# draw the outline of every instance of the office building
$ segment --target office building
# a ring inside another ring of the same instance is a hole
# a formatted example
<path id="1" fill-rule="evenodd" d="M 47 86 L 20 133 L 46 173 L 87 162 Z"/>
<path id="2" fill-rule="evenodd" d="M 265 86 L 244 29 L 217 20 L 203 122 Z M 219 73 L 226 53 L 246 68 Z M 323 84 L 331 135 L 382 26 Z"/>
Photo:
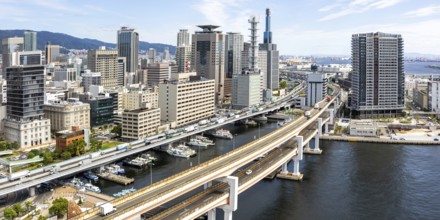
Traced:
<path id="1" fill-rule="evenodd" d="M 118 83 L 117 81 L 118 86 L 125 86 L 126 84 L 126 58 L 124 57 L 118 57 L 118 70 L 117 74 L 118 78 Z"/>
<path id="2" fill-rule="evenodd" d="M 169 48 L 167 47 L 165 47 L 162 55 L 162 61 L 168 62 L 171 58 L 170 55 Z"/>
<path id="3" fill-rule="evenodd" d="M 210 25 L 202 25 L 198 26 L 203 31 L 196 31 L 192 36 L 192 62 L 191 62 L 193 71 L 194 71 L 201 76 L 208 79 L 214 79 L 215 83 L 215 89 L 216 105 L 222 105 L 224 100 L 224 89 L 225 67 L 225 35 L 220 31 L 215 31 L 220 26 Z"/>
<path id="4" fill-rule="evenodd" d="M 241 74 L 237 74 L 233 76 L 232 81 L 232 87 L 233 93 L 231 102 L 232 108 L 238 109 L 242 109 L 242 108 L 254 106 L 260 104 L 261 99 L 261 95 L 260 86 L 261 78 L 260 74 L 250 71 L 245 71 Z"/>
<path id="5" fill-rule="evenodd" d="M 79 96 L 79 100 L 82 102 L 87 103 L 90 105 L 90 120 L 91 118 L 90 125 L 92 127 L 96 127 L 112 123 L 113 121 L 112 119 L 114 106 L 113 105 L 113 96 L 112 98 L 109 94 L 97 96 L 92 96 L 89 94 L 83 94 Z"/>
<path id="6" fill-rule="evenodd" d="M 82 75 L 81 77 L 82 79 L 81 85 L 84 87 L 84 91 L 87 92 L 89 91 L 89 87 L 92 85 L 95 85 L 100 86 L 101 84 L 101 73 L 97 72 L 98 73 L 89 71 L 91 70 L 86 70 Z"/>
<path id="7" fill-rule="evenodd" d="M 191 46 L 178 46 L 180 47 L 176 47 L 176 61 L 177 69 L 178 73 L 187 73 L 191 71 L 191 54 L 192 54 L 191 50 Z"/>
<path id="8" fill-rule="evenodd" d="M 133 29 L 131 29 L 127 27 L 121 27 L 121 28 L 118 32 L 117 37 L 117 41 L 118 57 L 125 57 L 126 59 L 126 72 L 134 72 L 138 69 L 138 65 L 139 39 L 139 34 Z"/>
<path id="9" fill-rule="evenodd" d="M 177 35 L 177 47 L 190 46 L 190 35 L 188 31 L 188 29 L 180 29 Z"/>
<path id="10" fill-rule="evenodd" d="M 122 138 L 127 139 L 131 139 L 136 140 L 140 139 L 156 134 L 160 125 L 160 118 L 161 110 L 158 108 L 151 109 L 145 108 L 130 110 L 125 110 L 122 114 Z"/>
<path id="11" fill-rule="evenodd" d="M 158 86 L 157 88 L 156 86 L 151 89 L 142 89 L 130 91 L 126 93 L 123 94 L 123 108 L 128 110 L 132 110 L 136 109 L 145 108 L 149 109 L 154 108 L 158 108 Z"/>
<path id="12" fill-rule="evenodd" d="M 6 68 L 12 66 L 12 56 L 14 52 L 18 52 L 23 51 L 23 45 L 24 39 L 21 37 L 12 37 L 10 38 L 6 38 L 2 39 L 2 62 L 3 78 L 6 78 Z"/>
<path id="13" fill-rule="evenodd" d="M 54 74 L 53 80 L 56 81 L 76 81 L 77 79 L 77 68 L 73 68 L 63 67 L 61 68 L 56 68 L 55 67 L 53 76 Z"/>
<path id="14" fill-rule="evenodd" d="M 37 49 L 37 32 L 31 31 L 24 31 L 24 51 L 36 51 Z"/>
<path id="15" fill-rule="evenodd" d="M 7 81 L 4 79 L 0 77 L 0 107 L 2 103 L 6 103 L 7 101 Z"/>
<path id="16" fill-rule="evenodd" d="M 74 126 L 80 129 L 90 129 L 90 106 L 88 103 L 84 103 L 75 98 L 71 98 L 66 101 L 52 101 L 44 105 L 44 113 L 46 118 L 50 119 L 51 123 L 51 129 L 57 131 L 65 130 L 69 129 Z"/>
<path id="17" fill-rule="evenodd" d="M 242 69 L 241 64 L 242 64 L 243 42 L 243 37 L 244 36 L 239 33 L 228 32 L 226 35 L 226 54 L 225 69 L 227 77 L 231 78 L 235 74 L 240 74 Z"/>
<path id="18" fill-rule="evenodd" d="M 264 34 L 264 43 L 259 45 L 259 61 L 260 59 L 259 67 L 261 70 L 263 78 L 263 89 L 268 90 L 273 90 L 279 88 L 279 52 L 277 49 L 277 45 L 272 42 L 273 38 L 272 39 L 271 24 L 271 16 L 270 9 L 266 9 L 266 28 Z"/>
<path id="19" fill-rule="evenodd" d="M 315 72 L 307 74 L 307 82 L 306 86 L 307 88 L 306 101 L 306 105 L 312 107 L 318 102 L 319 102 L 324 99 L 327 95 L 327 87 L 328 79 L 327 74 L 323 73 L 318 73 Z"/>
<path id="20" fill-rule="evenodd" d="M 159 107 L 161 110 L 161 120 L 165 122 L 171 123 L 171 127 L 179 127 L 188 124 L 195 123 L 200 120 L 211 117 L 215 114 L 215 81 L 203 78 L 194 73 L 182 73 L 172 74 L 171 79 L 159 84 Z"/>
<path id="21" fill-rule="evenodd" d="M 428 108 L 429 111 L 432 112 L 440 113 L 440 81 L 429 81 L 428 84 L 429 101 Z"/>
<path id="22" fill-rule="evenodd" d="M 156 63 L 156 50 L 153 48 L 149 48 L 148 53 L 148 64 L 152 64 Z"/>
<path id="23" fill-rule="evenodd" d="M 101 73 L 101 85 L 105 88 L 110 88 L 118 86 L 119 80 L 119 65 L 118 50 L 106 50 L 105 47 L 102 47 L 97 50 L 88 50 L 88 68 L 93 72 L 97 72 Z"/>
<path id="24" fill-rule="evenodd" d="M 60 55 L 60 46 L 58 45 L 51 45 L 50 42 L 47 42 L 45 50 L 45 63 L 48 64 L 52 63 L 57 62 Z"/>
<path id="25" fill-rule="evenodd" d="M 241 65 L 242 69 L 249 69 L 249 61 L 250 57 L 249 59 L 250 51 L 250 43 L 246 42 L 244 42 L 243 45 L 243 49 L 241 57 L 241 63 L 242 61 Z"/>
<path id="26" fill-rule="evenodd" d="M 13 52 L 12 55 L 11 66 L 26 65 L 42 65 L 42 51 L 21 51 L 19 52 Z"/>
<path id="27" fill-rule="evenodd" d="M 40 65 L 36 65 L 32 66 L 15 66 L 6 68 L 7 92 L 7 119 L 4 120 L 5 136 L 8 141 L 17 142 L 20 147 L 25 147 L 34 146 L 47 143 L 51 140 L 50 135 L 50 120 L 43 118 L 44 112 L 44 95 L 45 91 L 44 86 L 44 66 Z"/>
<path id="28" fill-rule="evenodd" d="M 400 114 L 404 106 L 404 80 L 403 47 L 403 40 L 401 35 L 396 34 L 378 33 L 372 33 L 356 34 L 352 35 L 352 87 L 351 109 L 353 116 L 363 118 L 369 118 L 381 116 L 388 116 Z"/>
<path id="29" fill-rule="evenodd" d="M 158 85 L 158 84 L 163 82 L 164 80 L 169 78 L 171 74 L 176 73 L 177 73 L 177 66 L 175 65 L 163 63 L 156 63 L 152 64 L 149 64 L 147 68 L 147 77 L 148 85 Z"/>

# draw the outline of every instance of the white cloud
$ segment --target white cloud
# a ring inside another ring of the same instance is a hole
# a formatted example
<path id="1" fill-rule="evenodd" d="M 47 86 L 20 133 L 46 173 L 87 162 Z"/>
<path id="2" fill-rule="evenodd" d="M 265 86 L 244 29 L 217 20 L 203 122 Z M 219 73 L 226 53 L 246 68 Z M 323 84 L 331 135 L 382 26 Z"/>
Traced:
<path id="1" fill-rule="evenodd" d="M 324 7 L 318 10 L 324 12 L 329 11 L 333 11 L 333 12 L 319 19 L 319 21 L 326 21 L 336 19 L 347 15 L 363 13 L 370 10 L 375 9 L 382 9 L 390 7 L 396 5 L 404 0 L 351 0 L 348 2 L 341 3 L 337 5 L 333 4 Z"/>
<path id="2" fill-rule="evenodd" d="M 404 14 L 411 17 L 424 17 L 439 13 L 440 13 L 440 5 L 438 6 L 430 6 L 407 12 L 407 13 Z"/>

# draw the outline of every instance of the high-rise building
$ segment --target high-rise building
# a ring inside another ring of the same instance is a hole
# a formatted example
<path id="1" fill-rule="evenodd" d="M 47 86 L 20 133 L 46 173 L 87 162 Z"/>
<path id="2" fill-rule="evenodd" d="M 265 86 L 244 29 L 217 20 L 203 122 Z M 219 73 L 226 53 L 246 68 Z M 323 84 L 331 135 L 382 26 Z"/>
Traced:
<path id="1" fill-rule="evenodd" d="M 180 47 L 176 47 L 176 61 L 177 69 L 178 73 L 187 73 L 191 71 L 191 46 L 178 46 Z"/>
<path id="2" fill-rule="evenodd" d="M 84 88 L 84 92 L 88 92 L 91 85 L 95 85 L 100 86 L 101 84 L 101 73 L 97 72 L 91 72 L 90 70 L 86 70 L 85 73 L 82 74 L 81 79 L 82 77 L 82 81 L 81 83 Z"/>
<path id="3" fill-rule="evenodd" d="M 117 72 L 118 79 L 118 83 L 116 83 L 120 86 L 125 86 L 126 84 L 126 58 L 124 57 L 118 57 L 118 74 Z"/>
<path id="4" fill-rule="evenodd" d="M 166 62 L 170 60 L 170 55 L 169 48 L 167 47 L 165 47 L 163 53 L 162 57 L 162 61 L 165 61 Z"/>
<path id="5" fill-rule="evenodd" d="M 319 73 L 313 72 L 315 73 L 311 73 L 307 74 L 307 90 L 306 101 L 306 105 L 312 107 L 318 102 L 324 99 L 327 95 L 327 83 L 328 81 L 327 74 L 323 73 Z"/>
<path id="6" fill-rule="evenodd" d="M 18 66 L 8 67 L 6 70 L 6 76 L 8 92 L 7 101 L 7 118 L 4 123 L 5 131 L 5 136 L 9 141 L 18 143 L 20 147 L 34 146 L 46 143 L 50 140 L 50 120 L 43 118 L 44 112 L 44 96 L 45 92 L 44 85 L 44 66 L 40 65 L 34 65 L 32 66 Z"/>
<path id="7" fill-rule="evenodd" d="M 125 110 L 122 114 L 122 138 L 136 140 L 140 139 L 156 134 L 161 123 L 160 116 L 161 110 L 158 108 L 149 109 L 147 108 L 139 108 L 141 109 L 129 110 Z"/>
<path id="8" fill-rule="evenodd" d="M 100 126 L 106 124 L 112 123 L 113 111 L 114 108 L 113 103 L 113 97 L 112 97 L 108 94 L 101 96 L 92 96 L 88 94 L 83 94 L 79 96 L 79 98 L 81 102 L 89 103 L 90 105 L 90 119 L 91 117 L 90 126 L 93 127 Z"/>
<path id="9" fill-rule="evenodd" d="M 77 79 L 77 68 L 70 68 L 65 67 L 61 68 L 55 68 L 54 71 L 54 81 L 76 81 Z"/>
<path id="10" fill-rule="evenodd" d="M 106 88 L 110 88 L 115 87 L 119 85 L 119 74 L 118 76 L 119 68 L 119 59 L 117 50 L 105 50 L 105 47 L 101 47 L 100 49 L 96 50 L 88 50 L 88 68 L 93 72 L 101 72 L 101 85 Z"/>
<path id="11" fill-rule="evenodd" d="M 24 51 L 36 51 L 37 49 L 37 32 L 31 31 L 24 31 Z"/>
<path id="12" fill-rule="evenodd" d="M 190 46 L 190 35 L 188 31 L 188 29 L 180 29 L 177 35 L 177 47 L 188 46 Z"/>
<path id="13" fill-rule="evenodd" d="M 21 51 L 19 52 L 13 52 L 12 55 L 11 66 L 20 65 L 42 65 L 42 51 Z"/>
<path id="14" fill-rule="evenodd" d="M 428 105 L 428 109 L 431 113 L 432 112 L 440 113 L 440 81 L 429 81 L 428 84 L 428 92 L 429 96 Z"/>
<path id="15" fill-rule="evenodd" d="M 157 85 L 170 77 L 172 73 L 177 73 L 177 66 L 175 65 L 164 63 L 157 63 L 153 64 L 149 64 L 147 68 L 147 81 L 149 85 Z"/>
<path id="16" fill-rule="evenodd" d="M 3 78 L 6 78 L 6 68 L 12 66 L 12 56 L 14 52 L 18 52 L 23 51 L 23 43 L 24 39 L 21 37 L 13 37 L 11 38 L 6 38 L 2 39 L 2 60 Z"/>
<path id="17" fill-rule="evenodd" d="M 241 65 L 242 69 L 249 69 L 249 61 L 250 57 L 249 59 L 250 53 L 250 43 L 246 42 L 244 42 L 243 45 L 243 50 L 241 56 L 241 60 L 242 64 Z"/>
<path id="18" fill-rule="evenodd" d="M 50 42 L 47 42 L 45 50 L 45 63 L 48 64 L 52 63 L 57 61 L 57 60 L 60 55 L 60 46 L 58 45 L 51 45 Z"/>
<path id="19" fill-rule="evenodd" d="M 197 31 L 192 36 L 192 62 L 191 62 L 193 71 L 194 71 L 201 76 L 208 79 L 215 79 L 215 89 L 216 105 L 222 105 L 224 98 L 225 60 L 224 61 L 225 53 L 225 35 L 220 31 L 215 31 L 220 26 L 210 25 L 201 25 L 197 26 L 203 30 L 201 31 Z"/>
<path id="20" fill-rule="evenodd" d="M 404 107 L 404 85 L 403 40 L 400 34 L 391 34 L 376 32 L 378 33 L 372 33 L 356 34 L 352 35 L 352 87 L 351 108 L 355 117 L 368 118 L 385 115 L 395 115 L 400 113 Z"/>
<path id="21" fill-rule="evenodd" d="M 138 69 L 138 65 L 139 39 L 139 34 L 133 29 L 127 28 L 129 27 L 121 27 L 121 28 L 118 32 L 117 37 L 118 57 L 125 57 L 126 59 L 126 72 L 134 72 Z"/>
<path id="22" fill-rule="evenodd" d="M 149 48 L 148 53 L 148 64 L 152 64 L 156 63 L 156 50 L 153 48 Z"/>
<path id="23" fill-rule="evenodd" d="M 171 79 L 163 83 L 159 84 L 159 106 L 161 110 L 161 120 L 167 122 L 171 123 L 171 127 L 176 127 L 197 122 L 197 121 L 211 117 L 215 114 L 215 105 L 214 98 L 215 84 L 214 80 L 205 79 L 198 76 L 194 73 L 182 73 L 172 74 Z"/>
<path id="24" fill-rule="evenodd" d="M 239 33 L 228 32 L 227 34 L 226 32 L 226 54 L 225 69 L 227 77 L 231 78 L 235 74 L 240 74 L 242 69 L 242 61 L 241 61 L 243 50 L 243 37 L 244 36 Z"/>
<path id="25" fill-rule="evenodd" d="M 273 37 L 272 39 L 271 24 L 271 16 L 270 9 L 266 9 L 266 29 L 264 33 L 264 43 L 259 45 L 259 53 L 260 59 L 259 68 L 261 69 L 263 77 L 263 89 L 268 90 L 273 90 L 279 87 L 279 52 L 277 49 L 277 45 L 272 43 Z"/>

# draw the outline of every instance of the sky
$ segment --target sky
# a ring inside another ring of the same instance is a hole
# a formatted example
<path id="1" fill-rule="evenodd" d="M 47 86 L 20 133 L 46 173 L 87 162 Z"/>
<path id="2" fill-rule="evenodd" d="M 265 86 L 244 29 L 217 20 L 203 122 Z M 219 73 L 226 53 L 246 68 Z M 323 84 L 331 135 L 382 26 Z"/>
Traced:
<path id="1" fill-rule="evenodd" d="M 11 0 L 0 0 L 0 29 L 20 29 L 43 30 L 64 33 L 77 37 L 95 39 L 115 43 L 117 30 L 122 26 L 134 27 L 139 33 L 140 40 L 155 43 L 176 44 L 176 36 L 179 29 L 189 29 L 191 33 L 198 29 L 197 25 L 209 24 L 218 25 L 223 32 L 242 32 L 247 42 L 249 33 L 248 17 L 253 16 L 260 17 L 259 38 L 262 42 L 265 23 L 265 8 L 271 8 L 273 41 L 277 44 L 281 54 L 288 55 L 350 55 L 351 35 L 356 33 L 381 32 L 401 34 L 405 42 L 405 52 L 440 55 L 440 0 L 270 0 L 161 0 L 157 1 L 147 0 L 30 0 L 23 1 Z"/>

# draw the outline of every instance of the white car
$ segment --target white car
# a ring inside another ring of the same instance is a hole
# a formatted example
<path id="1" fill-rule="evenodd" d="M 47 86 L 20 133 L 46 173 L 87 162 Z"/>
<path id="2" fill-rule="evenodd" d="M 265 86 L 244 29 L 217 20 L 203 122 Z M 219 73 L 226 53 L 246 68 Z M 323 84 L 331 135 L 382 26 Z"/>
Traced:
<path id="1" fill-rule="evenodd" d="M 244 173 L 247 175 L 250 175 L 252 172 L 252 170 L 248 170 Z"/>

